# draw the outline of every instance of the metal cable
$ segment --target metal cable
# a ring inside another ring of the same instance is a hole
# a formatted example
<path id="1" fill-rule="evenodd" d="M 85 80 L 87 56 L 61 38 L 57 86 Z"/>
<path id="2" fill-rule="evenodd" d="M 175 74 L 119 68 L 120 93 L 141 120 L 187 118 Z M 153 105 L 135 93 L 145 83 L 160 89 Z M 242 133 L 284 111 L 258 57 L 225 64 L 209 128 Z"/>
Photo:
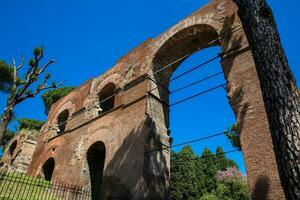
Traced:
<path id="1" fill-rule="evenodd" d="M 154 151 L 159 151 L 167 149 L 170 149 L 175 147 L 182 146 L 184 145 L 193 143 L 205 140 L 216 137 L 223 135 L 231 131 L 225 131 L 221 132 L 207 136 L 203 137 L 188 141 L 184 142 L 169 146 L 158 149 L 151 150 L 146 152 L 147 153 L 156 152 Z"/>
<path id="2" fill-rule="evenodd" d="M 219 75 L 223 74 L 223 72 L 220 72 L 216 73 L 206 77 L 194 82 L 189 84 L 173 90 L 169 92 L 171 93 L 169 94 L 173 94 L 187 88 L 200 83 L 210 79 Z"/>
<path id="3" fill-rule="evenodd" d="M 219 85 L 208 89 L 200 92 L 191 96 L 175 102 L 176 103 L 173 103 L 169 105 L 170 107 L 178 104 L 182 103 L 191 99 L 207 93 L 217 89 L 224 86 L 225 85 L 227 84 L 225 83 L 220 85 Z"/>

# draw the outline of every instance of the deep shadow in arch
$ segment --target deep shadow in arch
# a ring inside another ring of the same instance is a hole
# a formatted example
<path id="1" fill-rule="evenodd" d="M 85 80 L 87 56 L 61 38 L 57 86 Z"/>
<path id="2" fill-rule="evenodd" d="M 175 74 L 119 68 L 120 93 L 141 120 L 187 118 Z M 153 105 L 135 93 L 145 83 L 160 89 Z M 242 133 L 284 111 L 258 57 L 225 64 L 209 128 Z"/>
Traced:
<path id="1" fill-rule="evenodd" d="M 17 141 L 16 140 L 10 145 L 9 149 L 9 153 L 11 157 L 12 157 L 17 146 Z"/>
<path id="2" fill-rule="evenodd" d="M 55 165 L 55 162 L 53 158 L 49 158 L 44 164 L 42 168 L 42 172 L 44 176 L 44 179 L 50 181 L 51 181 Z"/>
<path id="3" fill-rule="evenodd" d="M 92 195 L 92 200 L 99 200 L 101 195 L 101 190 L 103 175 L 104 166 L 105 158 L 106 151 L 104 143 L 100 141 L 96 142 L 90 146 L 87 152 L 87 159 L 89 168 L 90 180 Z"/>
<path id="4" fill-rule="evenodd" d="M 114 83 L 108 83 L 101 91 L 98 95 L 99 99 L 100 105 L 99 105 L 102 110 L 101 109 L 101 113 L 108 111 L 114 108 L 115 98 L 114 94 L 116 87 Z"/>
<path id="5" fill-rule="evenodd" d="M 69 118 L 69 110 L 65 109 L 65 110 L 61 112 L 58 116 L 57 120 L 58 128 L 59 129 L 58 134 L 63 134 L 61 133 L 65 132 L 65 130 L 68 118 Z"/>

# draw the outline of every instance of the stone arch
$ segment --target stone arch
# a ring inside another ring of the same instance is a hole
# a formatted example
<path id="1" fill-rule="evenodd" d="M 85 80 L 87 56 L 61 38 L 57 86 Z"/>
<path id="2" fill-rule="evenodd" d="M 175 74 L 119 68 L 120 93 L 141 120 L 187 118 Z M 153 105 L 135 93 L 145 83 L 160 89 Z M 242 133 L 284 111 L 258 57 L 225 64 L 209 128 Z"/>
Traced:
<path id="1" fill-rule="evenodd" d="M 50 110 L 49 113 L 48 118 L 53 119 L 55 119 L 60 112 L 66 109 L 67 109 L 71 112 L 69 113 L 72 114 L 77 111 L 80 107 L 80 104 L 83 98 L 81 94 L 75 90 L 52 105 Z"/>
<path id="2" fill-rule="evenodd" d="M 236 116 L 247 173 L 247 179 L 251 194 L 254 199 L 255 181 L 267 173 L 270 181 L 270 193 L 275 197 L 282 197 L 282 191 L 278 171 L 271 139 L 259 81 L 253 59 L 246 37 L 239 20 L 233 10 L 231 15 L 225 16 L 221 18 L 217 24 L 215 20 L 214 14 L 210 14 L 211 20 L 199 20 L 205 14 L 205 10 L 197 20 L 197 14 L 191 16 L 173 27 L 168 31 L 160 36 L 156 43 L 157 47 L 154 52 L 149 71 L 150 75 L 157 70 L 162 69 L 164 66 L 169 65 L 168 70 L 164 70 L 159 73 L 153 75 L 154 81 L 160 85 L 164 85 L 167 87 L 158 86 L 158 88 L 152 91 L 152 94 L 159 98 L 160 101 L 148 99 L 148 108 L 149 112 L 157 124 L 159 133 L 168 133 L 169 121 L 169 96 L 167 90 L 170 78 L 174 70 L 187 58 L 192 54 L 201 49 L 213 46 L 220 46 L 222 50 L 221 59 L 221 64 L 227 84 L 226 88 L 229 102 Z M 153 81 L 148 81 L 149 88 L 155 88 L 157 85 Z"/>
<path id="3" fill-rule="evenodd" d="M 105 159 L 106 153 L 106 149 L 104 143 L 100 141 L 96 141 L 98 142 L 93 143 L 88 149 L 86 153 L 86 158 L 88 163 L 90 178 L 91 189 L 92 195 L 92 199 L 95 200 L 100 199 L 101 195 L 101 189 L 103 176 Z"/>
<path id="4" fill-rule="evenodd" d="M 208 46 L 213 46 L 218 45 L 218 41 L 217 41 L 219 34 L 217 29 L 210 25 L 206 24 L 193 24 L 193 25 L 181 27 L 180 29 L 169 34 L 167 38 L 164 37 L 158 41 L 159 45 L 158 45 L 153 57 L 152 62 L 152 67 L 153 71 L 157 70 L 171 63 L 180 58 L 185 57 L 181 61 L 177 62 L 171 67 L 172 71 L 175 71 L 176 67 L 179 66 L 183 60 L 189 57 L 185 55 L 190 55 L 201 49 L 205 48 Z M 168 71 L 170 74 L 171 72 L 169 69 Z"/>
<path id="5" fill-rule="evenodd" d="M 57 123 L 58 129 L 57 134 L 61 134 L 65 132 L 66 127 L 67 123 L 67 121 L 69 118 L 70 113 L 68 109 L 66 109 L 64 110 L 58 114 L 57 119 Z"/>
<path id="6" fill-rule="evenodd" d="M 106 112 L 114 108 L 115 102 L 115 97 L 116 87 L 114 83 L 110 82 L 102 88 L 102 90 L 98 93 L 99 105 L 102 113 Z"/>
<path id="7" fill-rule="evenodd" d="M 112 73 L 109 71 L 102 76 L 98 78 L 93 79 L 92 85 L 91 87 L 89 96 L 84 100 L 84 107 L 90 110 L 86 113 L 86 119 L 95 117 L 102 113 L 104 113 L 100 111 L 99 98 L 99 94 L 103 89 L 103 88 L 109 84 L 114 84 L 115 86 L 115 91 L 114 91 L 116 95 L 115 97 L 116 101 L 115 102 L 115 106 L 117 106 L 122 103 L 121 102 L 121 96 L 119 96 L 119 92 L 122 86 L 124 81 L 124 77 L 119 73 L 115 72 L 116 73 Z"/>
<path id="8" fill-rule="evenodd" d="M 92 93 L 98 94 L 107 84 L 111 83 L 115 84 L 116 88 L 120 88 L 123 87 L 124 78 L 121 74 L 117 73 L 113 73 L 108 75 L 107 76 L 103 75 L 105 77 L 101 77 L 94 80 L 92 90 L 93 90 Z"/>
<path id="9" fill-rule="evenodd" d="M 53 157 L 50 158 L 43 164 L 42 169 L 42 175 L 45 180 L 51 181 L 53 174 L 55 166 L 55 161 Z"/>
<path id="10" fill-rule="evenodd" d="M 58 131 L 56 130 L 58 127 L 58 120 L 57 120 L 59 116 L 63 111 L 68 110 L 69 112 L 69 119 L 73 118 L 72 117 L 72 115 L 76 110 L 76 104 L 71 100 L 73 99 L 63 99 L 62 101 L 58 102 L 51 106 L 51 109 L 48 116 L 48 121 L 43 125 L 41 129 L 41 133 L 48 133 L 50 138 L 56 135 Z M 75 92 L 74 94 L 76 94 Z"/>
<path id="11" fill-rule="evenodd" d="M 165 41 L 158 49 L 155 53 L 152 62 L 152 71 L 155 72 L 161 69 L 166 66 L 170 65 L 167 69 L 155 74 L 153 78 L 160 84 L 166 86 L 157 90 L 159 96 L 164 102 L 169 103 L 169 96 L 166 90 L 169 86 L 169 81 L 173 73 L 181 63 L 191 55 L 202 49 L 218 45 L 218 34 L 217 30 L 213 27 L 209 25 L 205 24 L 196 24 L 183 28 L 176 32 Z M 163 108 L 164 112 L 164 118 L 167 128 L 169 125 L 169 111 L 168 107 L 164 106 Z M 169 63 L 173 63 L 171 66 Z"/>

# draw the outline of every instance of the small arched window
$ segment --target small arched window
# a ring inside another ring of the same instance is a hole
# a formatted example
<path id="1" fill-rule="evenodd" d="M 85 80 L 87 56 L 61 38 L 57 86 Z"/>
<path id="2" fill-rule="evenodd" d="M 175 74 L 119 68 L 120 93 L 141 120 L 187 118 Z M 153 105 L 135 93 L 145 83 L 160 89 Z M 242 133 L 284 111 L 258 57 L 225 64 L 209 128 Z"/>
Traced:
<path id="1" fill-rule="evenodd" d="M 57 120 L 58 128 L 59 129 L 57 133 L 60 134 L 62 134 L 65 130 L 68 118 L 69 118 L 69 110 L 65 109 L 67 110 L 62 111 L 58 116 Z"/>
<path id="2" fill-rule="evenodd" d="M 102 113 L 108 111 L 114 108 L 115 96 L 115 90 L 116 88 L 114 84 L 113 83 L 109 83 L 102 89 L 98 96 L 99 96 L 99 102 L 101 111 L 99 112 Z"/>
<path id="3" fill-rule="evenodd" d="M 11 157 L 12 157 L 14 153 L 17 146 L 17 141 L 16 140 L 10 145 L 9 149 L 9 153 Z"/>
<path id="4" fill-rule="evenodd" d="M 55 162 L 53 158 L 49 158 L 44 164 L 42 167 L 42 173 L 45 179 L 46 180 L 51 181 L 55 165 Z"/>

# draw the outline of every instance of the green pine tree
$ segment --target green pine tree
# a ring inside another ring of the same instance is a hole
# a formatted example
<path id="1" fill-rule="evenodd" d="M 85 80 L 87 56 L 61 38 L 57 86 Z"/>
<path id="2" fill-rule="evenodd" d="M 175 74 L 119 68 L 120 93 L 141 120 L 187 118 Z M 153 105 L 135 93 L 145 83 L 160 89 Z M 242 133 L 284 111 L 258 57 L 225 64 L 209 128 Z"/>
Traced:
<path id="1" fill-rule="evenodd" d="M 218 146 L 216 150 L 216 154 L 215 152 L 216 158 L 216 162 L 217 170 L 219 170 L 223 171 L 227 169 L 229 167 L 234 167 L 238 168 L 237 164 L 232 160 L 227 158 L 222 148 Z"/>
<path id="2" fill-rule="evenodd" d="M 204 168 L 205 180 L 204 178 L 205 182 L 206 191 L 209 192 L 214 191 L 212 190 L 216 189 L 216 184 L 217 180 L 216 176 L 218 169 L 218 168 L 215 161 L 216 161 L 216 156 L 207 148 L 206 147 L 203 151 L 202 155 L 200 158 L 201 160 L 202 158 L 205 164 Z"/>
<path id="3" fill-rule="evenodd" d="M 196 200 L 199 195 L 198 196 L 197 181 L 196 170 L 195 157 L 194 153 L 191 147 L 189 146 L 185 146 L 177 154 L 173 152 L 172 154 L 171 165 L 172 165 L 171 170 L 171 199 L 175 200 L 183 200 L 188 199 L 192 200 L 194 199 Z"/>

